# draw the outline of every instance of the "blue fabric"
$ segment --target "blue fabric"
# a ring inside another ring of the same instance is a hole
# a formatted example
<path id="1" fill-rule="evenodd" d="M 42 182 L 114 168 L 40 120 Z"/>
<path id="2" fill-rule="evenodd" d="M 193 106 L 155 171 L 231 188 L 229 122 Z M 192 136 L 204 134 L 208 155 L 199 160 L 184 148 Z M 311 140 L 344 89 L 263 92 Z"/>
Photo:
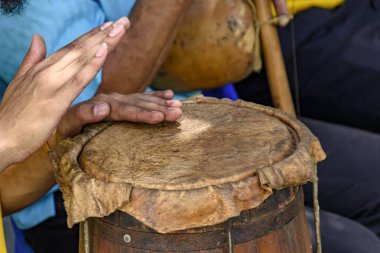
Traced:
<path id="1" fill-rule="evenodd" d="M 2 97 L 5 92 L 7 86 L 7 82 L 0 77 L 0 94 L 1 94 L 0 98 L 0 102 L 2 101 Z"/>
<path id="2" fill-rule="evenodd" d="M 20 231 L 12 219 L 12 225 L 15 238 L 14 247 L 14 253 L 34 253 L 34 252 L 26 241 L 25 240 L 22 231 Z"/>
<path id="3" fill-rule="evenodd" d="M 235 100 L 239 99 L 239 97 L 235 89 L 233 84 L 227 84 L 222 87 L 215 89 L 205 90 L 201 92 L 206 96 L 214 97 L 219 98 L 227 98 L 235 101 Z"/>
<path id="4" fill-rule="evenodd" d="M 136 0 L 40 0 L 38 1 L 30 1 L 22 15 L 10 16 L 0 15 L 0 33 L 4 38 L 0 40 L 0 64 L 1 68 L 0 79 L 0 97 L 2 97 L 6 87 L 17 71 L 29 46 L 30 41 L 33 34 L 40 34 L 45 40 L 47 48 L 47 56 L 56 51 L 76 38 L 108 20 L 115 20 L 121 16 L 128 15 Z M 13 216 L 15 222 L 18 227 L 24 229 L 32 227 L 45 220 L 55 215 L 54 205 L 54 201 L 52 193 L 59 188 L 54 187 L 48 194 L 33 205 L 19 212 Z M 91 98 L 95 93 L 101 81 L 101 72 L 91 83 L 78 97 L 73 103 L 77 103 Z"/>
<path id="5" fill-rule="evenodd" d="M 12 215 L 13 220 L 19 229 L 28 229 L 44 221 L 48 218 L 56 215 L 54 200 L 53 196 L 54 192 L 59 189 L 56 184 L 46 195 L 39 199 L 37 203 L 29 206 L 22 210 Z"/>

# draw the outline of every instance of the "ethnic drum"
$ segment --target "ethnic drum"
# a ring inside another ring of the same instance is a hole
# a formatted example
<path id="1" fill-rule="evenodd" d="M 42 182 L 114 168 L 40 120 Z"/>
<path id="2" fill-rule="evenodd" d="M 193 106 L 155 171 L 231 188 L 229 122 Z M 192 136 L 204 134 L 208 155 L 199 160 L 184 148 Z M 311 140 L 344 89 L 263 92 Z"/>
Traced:
<path id="1" fill-rule="evenodd" d="M 200 96 L 184 101 L 182 118 L 176 122 L 166 122 L 156 125 L 123 122 L 119 123 L 104 123 L 90 126 L 81 134 L 74 138 L 63 141 L 52 154 L 56 170 L 56 177 L 63 193 L 69 226 L 81 221 L 81 252 L 142 253 L 155 252 L 201 252 L 304 253 L 312 252 L 305 219 L 302 190 L 298 185 L 317 180 L 314 167 L 325 155 L 316 137 L 301 123 L 294 118 L 278 110 L 242 101 L 219 100 Z"/>

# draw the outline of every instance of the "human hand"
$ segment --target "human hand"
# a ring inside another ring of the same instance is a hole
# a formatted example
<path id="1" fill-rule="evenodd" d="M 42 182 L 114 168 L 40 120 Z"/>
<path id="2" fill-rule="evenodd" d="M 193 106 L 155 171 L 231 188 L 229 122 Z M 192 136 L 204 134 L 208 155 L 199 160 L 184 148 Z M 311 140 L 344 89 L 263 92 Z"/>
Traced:
<path id="1" fill-rule="evenodd" d="M 108 94 L 99 94 L 89 100 L 76 105 L 69 109 L 62 119 L 58 127 L 57 132 L 60 136 L 67 137 L 72 137 L 80 133 L 85 125 L 102 121 L 124 121 L 141 122 L 151 124 L 156 124 L 165 121 L 174 121 L 182 116 L 181 102 L 177 100 L 172 100 L 174 93 L 169 89 L 168 91 L 160 91 L 141 93 L 126 95 L 116 93 Z"/>
<path id="2" fill-rule="evenodd" d="M 287 0 L 273 0 L 274 2 L 274 3 L 278 18 L 278 25 L 282 27 L 284 27 L 288 24 L 290 20 L 289 13 L 287 6 Z"/>
<path id="3" fill-rule="evenodd" d="M 19 70 L 5 92 L 0 108 L 0 170 L 13 163 L 19 162 L 27 158 L 45 142 L 57 126 L 61 118 L 67 110 L 72 102 L 95 76 L 104 64 L 108 52 L 112 50 L 122 38 L 129 23 L 128 19 L 124 17 L 115 22 L 108 22 L 84 35 L 45 59 L 46 49 L 43 39 L 37 35 L 33 36 L 30 48 Z"/>

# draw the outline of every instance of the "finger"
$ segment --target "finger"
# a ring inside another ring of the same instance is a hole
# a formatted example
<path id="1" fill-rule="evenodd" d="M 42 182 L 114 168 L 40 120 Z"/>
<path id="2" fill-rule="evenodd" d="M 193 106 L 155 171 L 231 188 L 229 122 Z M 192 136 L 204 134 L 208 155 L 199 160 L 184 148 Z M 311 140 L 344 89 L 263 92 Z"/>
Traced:
<path id="1" fill-rule="evenodd" d="M 153 97 L 159 97 L 166 100 L 166 105 L 173 107 L 181 107 L 182 105 L 182 103 L 178 100 L 173 100 L 174 94 L 172 90 L 168 90 L 164 91 L 160 91 L 146 92 L 142 94 L 147 94 Z"/>
<path id="2" fill-rule="evenodd" d="M 110 113 L 110 104 L 103 102 L 87 101 L 80 104 L 78 104 L 69 109 L 62 119 L 58 127 L 58 132 L 62 135 L 66 137 L 72 137 L 80 133 L 85 125 L 93 123 L 99 122 L 107 118 Z"/>
<path id="3" fill-rule="evenodd" d="M 110 50 L 112 50 L 120 40 L 124 34 L 127 27 L 129 27 L 129 21 L 127 17 L 123 17 L 114 23 L 108 22 L 101 26 L 94 29 L 66 46 L 54 54 L 52 56 L 55 70 L 59 71 L 63 69 L 78 58 L 82 56 L 95 47 L 100 45 L 101 43 L 106 42 L 109 46 Z"/>
<path id="4" fill-rule="evenodd" d="M 147 110 L 133 105 L 127 104 L 117 101 L 112 101 L 111 106 L 111 112 L 107 120 L 116 121 L 123 121 L 140 122 L 150 124 L 156 124 L 161 122 L 165 120 L 165 116 L 162 112 L 154 111 Z"/>
<path id="5" fill-rule="evenodd" d="M 174 121 L 182 116 L 182 111 L 179 107 L 182 105 L 180 101 L 173 101 L 169 103 L 164 99 L 150 95 L 144 94 L 138 94 L 126 95 L 115 93 L 108 95 L 99 95 L 95 100 L 102 100 L 106 101 L 112 105 L 113 101 L 118 101 L 116 102 L 122 104 L 135 106 L 140 108 L 144 110 L 160 112 L 164 114 L 164 120 L 169 121 Z M 176 105 L 177 106 L 172 106 L 168 104 Z"/>
<path id="6" fill-rule="evenodd" d="M 181 107 L 182 105 L 182 104 L 179 100 L 175 100 L 163 98 L 159 97 L 154 94 L 151 95 L 143 93 L 139 93 L 135 95 L 137 96 L 137 97 L 143 100 L 152 102 L 162 106 L 171 107 Z M 173 97 L 172 95 L 171 97 Z"/>
<path id="7" fill-rule="evenodd" d="M 156 92 L 154 93 L 139 93 L 127 95 L 117 93 L 113 93 L 112 96 L 123 102 L 136 103 L 140 100 L 148 101 L 156 104 L 161 106 L 170 107 L 181 107 L 182 103 L 178 100 L 168 100 L 164 98 L 160 98 L 165 96 L 164 94 L 163 96 L 163 92 Z M 158 96 L 157 94 L 159 94 L 161 97 Z"/>
<path id="8" fill-rule="evenodd" d="M 62 63 L 63 62 L 67 64 L 74 60 L 76 58 L 74 58 L 70 60 L 66 59 L 69 57 L 66 57 L 65 61 L 63 61 L 62 60 L 64 56 L 76 49 L 78 53 L 81 47 L 83 50 L 85 46 L 88 49 L 93 47 L 95 42 L 97 45 L 101 40 L 107 36 L 107 33 L 109 33 L 111 29 L 113 22 L 107 22 L 102 25 L 102 26 L 94 28 L 94 29 L 79 37 L 75 40 L 65 46 L 48 57 L 49 62 L 50 60 L 50 65 L 55 64 L 56 64 L 57 68 L 61 67 L 62 69 Z M 95 39 L 91 40 L 92 43 L 90 43 L 90 38 L 94 38 L 95 36 Z M 104 25 L 105 29 L 101 29 Z M 59 60 L 61 63 L 57 64 Z"/>
<path id="9" fill-rule="evenodd" d="M 97 74 L 104 64 L 106 58 L 108 53 L 108 48 L 106 43 L 103 43 L 98 49 L 95 55 L 92 59 L 85 63 L 84 67 L 81 69 L 79 73 L 74 73 L 72 77 L 67 80 L 57 92 L 58 94 L 56 95 L 58 99 L 61 99 L 61 101 L 68 101 L 72 102 L 83 90 L 91 81 Z M 71 100 L 67 99 L 71 97 Z"/>
<path id="10" fill-rule="evenodd" d="M 165 99 L 169 100 L 173 98 L 174 96 L 174 92 L 171 90 L 168 90 L 164 91 L 157 91 L 145 92 L 144 94 L 152 95 L 155 96 Z"/>
<path id="11" fill-rule="evenodd" d="M 14 78 L 16 79 L 24 75 L 27 71 L 38 63 L 45 59 L 46 53 L 46 46 L 44 41 L 42 37 L 38 35 L 33 35 L 32 38 L 30 47 L 26 55 L 23 60 L 19 69 Z"/>
<path id="12" fill-rule="evenodd" d="M 166 121 L 174 121 L 178 119 L 182 114 L 182 110 L 179 108 L 174 107 L 162 106 L 155 102 L 153 102 L 139 98 L 132 102 L 133 105 L 145 110 L 152 111 L 157 111 L 163 113 Z"/>
<path id="13" fill-rule="evenodd" d="M 179 119 L 182 115 L 182 110 L 180 108 L 170 107 L 167 109 L 168 110 L 164 112 L 166 122 L 167 121 L 175 121 Z"/>
<path id="14" fill-rule="evenodd" d="M 176 100 L 173 100 L 174 94 L 175 93 L 171 90 L 168 90 L 164 91 L 160 91 L 146 92 L 143 94 L 147 94 L 153 97 L 159 97 L 166 100 L 166 104 L 167 106 L 176 107 L 181 107 L 182 105 L 181 101 L 174 99 Z"/>
<path id="15" fill-rule="evenodd" d="M 178 100 L 167 100 L 167 104 L 171 107 L 182 107 L 182 102 Z"/>
<path id="16" fill-rule="evenodd" d="M 115 100 L 121 103 L 130 105 L 138 107 L 144 110 L 160 112 L 164 114 L 164 120 L 169 121 L 174 121 L 182 116 L 182 110 L 179 108 L 183 105 L 180 101 L 176 100 L 172 100 L 168 102 L 167 100 L 151 95 L 145 94 L 141 94 L 137 93 L 137 94 L 126 95 L 117 93 L 112 94 L 103 96 L 99 96 L 100 99 L 104 99 L 112 105 L 112 101 Z"/>
<path id="17" fill-rule="evenodd" d="M 288 14 L 287 1 L 285 0 L 274 0 L 274 2 L 276 10 L 278 16 L 288 15 L 289 13 Z"/>
<path id="18" fill-rule="evenodd" d="M 278 18 L 278 25 L 282 27 L 284 27 L 289 23 L 290 19 L 286 0 L 275 0 L 274 2 Z"/>
<path id="19" fill-rule="evenodd" d="M 94 56 L 96 57 L 100 57 L 96 55 L 99 54 L 99 47 L 104 46 L 104 43 L 96 46 L 89 50 L 85 53 L 77 58 L 68 65 L 63 69 L 60 72 L 60 80 L 66 81 L 74 76 L 79 72 L 83 70 L 87 65 L 91 64 L 91 60 Z M 123 27 L 119 34 L 115 37 L 109 37 L 104 40 L 107 46 L 107 51 L 108 53 L 112 51 L 121 40 L 124 34 L 125 34 L 125 30 Z M 116 27 L 120 27 L 120 23 L 119 25 L 119 26 Z"/>

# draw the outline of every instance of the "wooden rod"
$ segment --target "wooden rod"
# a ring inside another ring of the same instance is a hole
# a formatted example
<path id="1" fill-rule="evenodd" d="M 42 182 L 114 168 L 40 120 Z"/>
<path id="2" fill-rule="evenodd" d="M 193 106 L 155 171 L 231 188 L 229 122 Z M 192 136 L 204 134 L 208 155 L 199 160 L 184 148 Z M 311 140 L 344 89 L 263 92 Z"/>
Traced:
<path id="1" fill-rule="evenodd" d="M 254 0 L 257 11 L 258 19 L 260 30 L 261 42 L 267 74 L 270 89 L 274 106 L 292 115 L 296 115 L 291 93 L 285 67 L 278 35 L 276 27 L 271 22 L 272 18 L 270 0 Z"/>

